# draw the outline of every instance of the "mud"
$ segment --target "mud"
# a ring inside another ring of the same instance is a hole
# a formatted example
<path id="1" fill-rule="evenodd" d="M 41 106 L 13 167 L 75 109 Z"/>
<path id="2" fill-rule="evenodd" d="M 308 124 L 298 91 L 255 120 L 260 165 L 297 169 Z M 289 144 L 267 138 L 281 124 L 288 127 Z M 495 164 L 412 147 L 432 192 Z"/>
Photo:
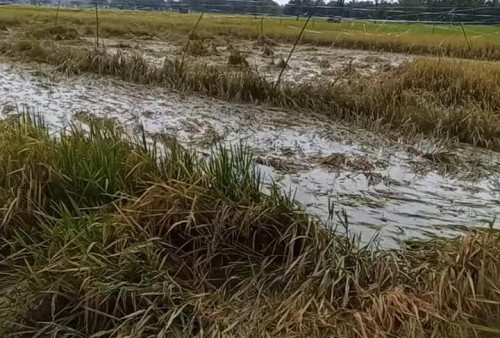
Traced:
<path id="1" fill-rule="evenodd" d="M 33 66 L 0 62 L 0 116 L 5 118 L 26 110 L 41 114 L 52 129 L 56 130 L 88 115 L 115 119 L 130 127 L 142 126 L 151 135 L 160 133 L 176 136 L 183 143 L 207 154 L 217 141 L 226 144 L 247 143 L 255 152 L 259 168 L 268 182 L 276 181 L 310 212 L 325 220 L 329 217 L 332 203 L 335 211 L 347 210 L 351 231 L 360 233 L 365 241 L 378 233 L 384 246 L 390 247 L 405 239 L 416 237 L 453 236 L 462 233 L 466 226 L 487 226 L 500 211 L 500 157 L 498 153 L 470 147 L 446 148 L 424 141 L 409 145 L 392 141 L 362 129 L 323 117 L 261 106 L 232 104 L 207 97 L 186 96 L 161 89 L 136 85 L 108 78 L 94 76 L 64 77 L 50 73 L 50 69 L 39 69 Z M 462 178 L 468 163 L 477 163 L 488 175 L 476 175 L 474 182 Z M 456 169 L 456 173 L 442 174 L 440 161 Z"/>
<path id="2" fill-rule="evenodd" d="M 397 67 L 406 62 L 414 59 L 414 56 L 392 53 L 378 52 L 298 45 L 283 75 L 282 81 L 297 83 L 336 82 L 352 76 L 359 77 L 367 77 L 380 72 Z M 240 40 L 229 40 L 213 39 L 209 40 L 192 40 L 186 50 L 186 62 L 214 65 L 227 65 L 233 50 L 239 51 L 247 61 L 248 66 L 264 77 L 270 80 L 276 80 L 284 62 L 287 58 L 293 45 L 287 44 L 270 43 Z M 139 52 L 150 62 L 160 66 L 166 58 L 180 57 L 186 46 L 186 42 L 157 41 L 153 40 L 142 41 L 111 39 L 103 39 L 103 44 L 111 51 L 121 50 L 125 52 Z"/>

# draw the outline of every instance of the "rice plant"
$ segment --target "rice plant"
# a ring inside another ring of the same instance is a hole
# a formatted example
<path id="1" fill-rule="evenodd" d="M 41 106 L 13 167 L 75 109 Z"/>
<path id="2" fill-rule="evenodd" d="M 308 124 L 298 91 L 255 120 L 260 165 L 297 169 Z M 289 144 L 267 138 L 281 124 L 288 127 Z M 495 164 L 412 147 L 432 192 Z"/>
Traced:
<path id="1" fill-rule="evenodd" d="M 421 59 L 372 78 L 333 85 L 284 84 L 279 87 L 249 70 L 229 72 L 225 69 L 214 67 L 197 66 L 187 67 L 180 73 L 177 61 L 167 61 L 162 69 L 156 69 L 148 65 L 140 55 L 129 57 L 117 54 L 113 56 L 104 55 L 98 66 L 102 68 L 108 61 L 110 70 L 99 69 L 99 73 L 107 73 L 120 76 L 125 79 L 148 83 L 166 84 L 173 87 L 198 92 L 228 100 L 251 102 L 257 101 L 298 110 L 305 109 L 357 122 L 370 126 L 387 126 L 399 135 L 404 134 L 411 135 L 419 133 L 435 137 L 455 139 L 459 141 L 496 149 L 500 147 L 500 118 L 498 113 L 500 108 L 500 68 L 495 64 L 477 64 L 473 62 L 437 59 Z M 70 66 L 74 63 L 70 58 L 61 64 Z M 87 55 L 82 62 L 87 64 L 92 55 Z"/>
<path id="2" fill-rule="evenodd" d="M 500 60 L 500 40 L 495 26 L 476 26 L 472 29 L 465 25 L 467 39 L 465 38 L 462 29 L 448 26 L 433 27 L 425 24 L 404 24 L 386 23 L 382 24 L 359 22 L 332 23 L 315 21 L 314 33 L 305 32 L 300 43 L 346 48 L 453 57 L 488 60 Z M 199 14 L 177 14 L 151 11 L 136 13 L 128 11 L 101 10 L 100 33 L 102 37 L 120 37 L 127 36 L 164 38 L 182 40 L 189 34 L 199 17 Z M 292 43 L 297 39 L 298 30 L 303 24 L 303 20 L 287 19 L 265 19 L 265 37 L 260 30 L 255 30 L 255 20 L 248 16 L 231 17 L 220 15 L 205 15 L 197 33 L 202 37 L 227 37 L 240 39 L 265 40 Z M 3 6 L 0 15 L 0 24 L 7 27 L 30 26 L 40 29 L 40 25 L 47 24 L 53 26 L 56 13 L 56 8 L 15 7 Z M 58 22 L 76 28 L 84 34 L 95 36 L 95 13 L 91 10 L 65 8 L 58 11 Z"/>
<path id="3" fill-rule="evenodd" d="M 295 84 L 285 83 L 278 85 L 260 76 L 247 67 L 236 67 L 232 68 L 194 64 L 183 64 L 178 60 L 166 59 L 162 67 L 150 64 L 141 54 L 110 53 L 104 49 L 76 49 L 47 42 L 21 40 L 0 44 L 0 53 L 58 65 L 58 70 L 71 74 L 80 74 L 86 72 L 116 76 L 128 81 L 158 85 L 212 96 L 227 100 L 253 103 L 258 102 L 292 109 L 297 111 L 306 110 L 324 114 L 336 119 L 344 119 L 372 129 L 390 129 L 395 137 L 409 137 L 418 134 L 445 139 L 450 139 L 493 149 L 500 149 L 500 90 L 500 67 L 494 63 L 478 63 L 463 60 L 427 58 L 404 64 L 398 68 L 364 79 L 350 79 L 339 82 L 316 84 Z"/>
<path id="4" fill-rule="evenodd" d="M 372 244 L 361 245 L 357 238 L 334 231 L 307 214 L 274 187 L 264 194 L 260 177 L 253 164 L 252 156 L 245 147 L 216 148 L 210 157 L 203 159 L 169 139 L 161 139 L 150 145 L 129 136 L 114 124 L 91 120 L 88 128 L 73 127 L 51 137 L 38 119 L 24 118 L 19 122 L 0 122 L 0 178 L 0 217 L 2 221 L 0 241 L 0 332 L 2 336 L 141 337 L 151 336 L 166 337 L 395 337 L 472 337 L 483 332 L 498 332 L 500 297 L 499 232 L 492 230 L 478 231 L 457 239 L 407 242 L 400 250 L 384 251 Z M 340 226 L 348 227 L 344 217 Z"/>

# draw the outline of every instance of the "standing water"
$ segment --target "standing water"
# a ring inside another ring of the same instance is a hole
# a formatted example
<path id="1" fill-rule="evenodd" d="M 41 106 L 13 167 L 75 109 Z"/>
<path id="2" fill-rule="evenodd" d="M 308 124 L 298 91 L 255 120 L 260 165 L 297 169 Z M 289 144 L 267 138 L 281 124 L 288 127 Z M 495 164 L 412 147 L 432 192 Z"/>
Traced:
<path id="1" fill-rule="evenodd" d="M 90 114 L 100 117 L 115 119 L 128 126 L 142 126 L 149 134 L 162 133 L 176 136 L 182 143 L 206 153 L 215 143 L 232 144 L 243 142 L 254 150 L 261 171 L 267 181 L 275 181 L 293 194 L 298 202 L 310 212 L 325 220 L 328 216 L 331 204 L 338 211 L 345 209 L 349 218 L 351 230 L 361 234 L 365 241 L 378 233 L 383 245 L 389 247 L 404 239 L 433 236 L 453 236 L 463 232 L 466 226 L 489 226 L 500 211 L 500 180 L 496 173 L 500 172 L 500 156 L 494 152 L 470 148 L 460 149 L 465 157 L 474 155 L 493 172 L 486 178 L 472 182 L 432 170 L 432 162 L 425 151 L 385 139 L 365 130 L 323 117 L 302 114 L 260 106 L 235 104 L 204 97 L 186 96 L 161 89 L 137 85 L 102 77 L 48 77 L 32 66 L 0 64 L 0 108 L 0 115 L 4 117 L 26 110 L 41 114 L 52 129 L 66 126 L 78 118 Z"/>

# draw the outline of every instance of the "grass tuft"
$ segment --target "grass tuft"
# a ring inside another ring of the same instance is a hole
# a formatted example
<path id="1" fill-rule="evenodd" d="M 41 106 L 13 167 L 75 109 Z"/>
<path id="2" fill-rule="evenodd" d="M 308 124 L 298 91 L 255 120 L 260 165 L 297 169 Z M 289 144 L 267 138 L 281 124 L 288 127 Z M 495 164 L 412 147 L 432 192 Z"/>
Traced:
<path id="1" fill-rule="evenodd" d="M 24 37 L 29 39 L 46 40 L 57 40 L 55 41 L 64 40 L 76 40 L 80 39 L 80 35 L 76 29 L 71 27 L 57 26 L 46 27 L 31 29 L 27 29 L 24 33 Z"/>
<path id="2" fill-rule="evenodd" d="M 245 57 L 243 53 L 237 49 L 229 45 L 228 50 L 229 48 L 230 54 L 228 58 L 228 64 L 234 66 L 239 66 L 248 67 L 248 62 Z"/>
<path id="3" fill-rule="evenodd" d="M 212 54 L 213 50 L 213 48 L 210 50 L 206 47 L 203 41 L 204 40 L 192 40 L 189 45 L 188 50 L 189 54 L 195 56 L 207 56 Z"/>

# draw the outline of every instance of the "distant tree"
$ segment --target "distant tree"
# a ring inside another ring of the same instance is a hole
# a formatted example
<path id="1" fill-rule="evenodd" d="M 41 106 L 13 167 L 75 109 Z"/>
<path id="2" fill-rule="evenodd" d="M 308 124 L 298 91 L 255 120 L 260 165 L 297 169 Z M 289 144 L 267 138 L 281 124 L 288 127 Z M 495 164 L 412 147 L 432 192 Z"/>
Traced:
<path id="1" fill-rule="evenodd" d="M 289 3 L 285 5 L 283 12 L 285 15 L 292 16 L 298 16 L 302 14 L 302 0 L 290 0 L 290 2 Z"/>

